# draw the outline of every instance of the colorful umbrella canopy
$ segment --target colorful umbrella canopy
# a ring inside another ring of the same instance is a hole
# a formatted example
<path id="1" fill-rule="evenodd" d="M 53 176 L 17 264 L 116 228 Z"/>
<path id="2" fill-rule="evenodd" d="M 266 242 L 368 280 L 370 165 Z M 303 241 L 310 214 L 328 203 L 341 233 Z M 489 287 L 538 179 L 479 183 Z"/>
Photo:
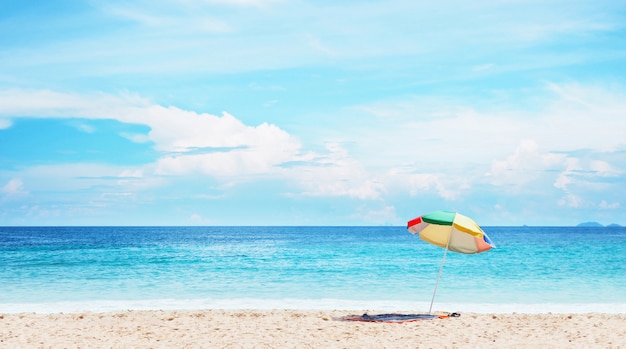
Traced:
<path id="1" fill-rule="evenodd" d="M 408 230 L 413 234 L 418 234 L 421 239 L 437 246 L 456 252 L 467 254 L 473 254 L 487 251 L 495 246 L 486 234 L 475 221 L 468 217 L 457 213 L 446 211 L 436 211 L 416 218 L 408 222 Z"/>
<path id="2" fill-rule="evenodd" d="M 487 251 L 495 247 L 495 245 L 477 223 L 470 218 L 455 212 L 443 211 L 437 211 L 418 217 L 408 222 L 407 229 L 413 234 L 418 234 L 421 239 L 437 246 L 445 248 L 444 254 L 441 262 L 428 314 L 432 314 L 432 308 L 446 255 L 448 250 L 466 254 L 474 254 Z"/>

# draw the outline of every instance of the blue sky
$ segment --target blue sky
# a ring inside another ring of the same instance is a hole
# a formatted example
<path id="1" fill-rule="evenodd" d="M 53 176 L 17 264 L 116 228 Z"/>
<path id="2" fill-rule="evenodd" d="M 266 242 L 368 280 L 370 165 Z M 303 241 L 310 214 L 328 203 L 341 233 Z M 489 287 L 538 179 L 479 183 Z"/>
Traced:
<path id="1" fill-rule="evenodd" d="M 618 1 L 322 1 L 232 0 L 68 1 L 0 1 L 0 225 L 403 225 L 414 216 L 440 209 L 459 211 L 483 225 L 573 225 L 587 221 L 626 224 L 626 4 Z"/>

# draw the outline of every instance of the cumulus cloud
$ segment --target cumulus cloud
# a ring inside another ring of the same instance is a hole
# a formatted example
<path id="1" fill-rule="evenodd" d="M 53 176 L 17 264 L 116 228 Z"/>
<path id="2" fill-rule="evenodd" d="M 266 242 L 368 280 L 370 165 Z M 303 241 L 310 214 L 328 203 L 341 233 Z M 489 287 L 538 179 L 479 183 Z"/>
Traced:
<path id="1" fill-rule="evenodd" d="M 0 115 L 72 118 L 103 119 L 113 119 L 121 122 L 147 125 L 151 131 L 146 135 L 124 133 L 120 135 L 136 142 L 152 141 L 156 150 L 163 152 L 164 156 L 157 161 L 156 172 L 160 174 L 169 174 L 180 175 L 188 173 L 200 173 L 219 176 L 266 173 L 275 165 L 292 160 L 300 150 L 300 144 L 297 139 L 275 125 L 266 123 L 256 126 L 248 126 L 227 112 L 220 116 L 151 104 L 146 100 L 133 95 L 114 96 L 105 94 L 80 95 L 46 91 L 0 90 L 0 97 L 10 102 L 0 105 Z M 206 154 L 187 154 L 198 149 L 208 149 Z M 217 149 L 211 153 L 211 148 Z"/>
<path id="2" fill-rule="evenodd" d="M 620 171 L 616 170 L 611 164 L 605 161 L 599 160 L 591 160 L 589 167 L 593 171 L 594 175 L 601 177 L 616 177 L 620 175 Z"/>
<path id="3" fill-rule="evenodd" d="M 156 149 L 178 153 L 160 158 L 157 164 L 157 173 L 164 174 L 183 174 L 189 172 L 198 172 L 211 175 L 222 176 L 268 173 L 276 165 L 293 160 L 298 154 L 300 150 L 300 144 L 298 140 L 276 126 L 265 123 L 255 127 L 245 125 L 240 121 L 231 115 L 226 113 L 221 117 L 205 114 L 198 114 L 169 109 L 176 116 L 174 124 L 170 119 L 171 115 L 164 113 L 160 117 L 156 115 L 152 120 L 150 136 L 156 143 Z M 199 148 L 216 148 L 215 152 L 185 155 L 185 151 Z"/>
<path id="4" fill-rule="evenodd" d="M 454 176 L 448 176 L 441 174 L 423 173 L 421 174 L 413 174 L 408 176 L 408 181 L 410 189 L 410 195 L 414 197 L 429 192 L 435 192 L 437 195 L 446 200 L 455 200 L 460 196 L 463 189 L 467 188 L 469 184 L 460 178 L 454 178 Z"/>
<path id="5" fill-rule="evenodd" d="M 542 176 L 546 170 L 557 169 L 565 163 L 566 159 L 566 155 L 546 153 L 541 151 L 537 142 L 533 140 L 523 140 L 511 155 L 504 160 L 500 161 L 494 161 L 491 167 L 490 178 L 490 182 L 495 185 L 500 186 L 506 185 L 521 186 Z"/>
<path id="6" fill-rule="evenodd" d="M 300 141 L 274 124 L 265 123 L 255 126 L 246 125 L 230 113 L 223 113 L 221 116 L 156 105 L 134 95 L 111 96 L 106 94 L 78 95 L 47 91 L 10 90 L 1 92 L 11 103 L 0 106 L 0 115 L 70 118 L 93 119 L 112 119 L 127 123 L 147 125 L 150 130 L 146 135 L 123 133 L 119 135 L 137 142 L 152 142 L 161 155 L 151 167 L 152 174 L 159 176 L 182 176 L 192 174 L 206 175 L 232 182 L 250 175 L 272 175 L 290 182 L 303 190 L 303 195 L 314 196 L 345 196 L 362 199 L 375 199 L 380 197 L 384 186 L 372 177 L 337 143 L 328 143 L 325 154 L 303 152 Z M 129 170 L 133 177 L 147 175 L 144 170 Z M 280 166 L 287 163 L 300 163 L 291 167 Z M 25 102 L 35 99 L 35 103 Z"/>
<path id="7" fill-rule="evenodd" d="M 350 157 L 345 148 L 340 143 L 330 142 L 326 144 L 327 154 L 307 154 L 301 157 L 302 163 L 296 167 L 285 168 L 281 173 L 286 179 L 294 183 L 303 190 L 301 195 L 308 196 L 329 196 L 333 197 L 344 196 L 361 199 L 378 199 L 384 191 L 384 186 L 363 168 L 360 163 Z"/>
<path id="8" fill-rule="evenodd" d="M 568 158 L 566 167 L 559 174 L 554 183 L 554 186 L 565 191 L 569 191 L 571 187 L 576 186 L 594 189 L 593 188 L 604 187 L 603 179 L 610 178 L 616 178 L 620 176 L 622 172 L 615 169 L 612 165 L 605 161 L 573 158 Z"/>
<path id="9" fill-rule="evenodd" d="M 576 195 L 570 193 L 562 197 L 558 202 L 559 206 L 561 206 L 573 208 L 579 208 L 583 206 L 583 200 L 580 196 Z"/>
<path id="10" fill-rule="evenodd" d="M 371 116 L 361 129 L 358 123 L 351 123 L 350 136 L 344 136 L 346 140 L 356 142 L 363 155 L 359 160 L 373 166 L 387 165 L 391 170 L 386 175 L 385 187 L 408 191 L 413 197 L 432 192 L 447 200 L 457 200 L 479 185 L 499 192 L 520 193 L 532 186 L 533 190 L 546 191 L 550 185 L 562 191 L 566 196 L 560 204 L 571 207 L 579 206 L 593 194 L 616 184 L 609 179 L 620 177 L 626 165 L 619 154 L 626 148 L 626 119 L 621 117 L 626 109 L 626 93 L 618 86 L 600 86 L 547 83 L 538 94 L 542 97 L 534 100 L 532 108 L 516 109 L 511 106 L 503 107 L 503 101 L 508 102 L 509 96 L 496 95 L 494 103 L 483 101 L 479 104 L 459 98 L 443 98 L 424 96 L 381 101 L 352 108 Z M 375 158 L 367 155 L 377 153 L 386 155 Z"/>
<path id="11" fill-rule="evenodd" d="M 507 155 L 525 141 L 535 142 L 544 155 L 586 149 L 609 151 L 626 148 L 626 138 L 623 133 L 626 128 L 626 118 L 622 117 L 626 108 L 626 92 L 620 86 L 595 86 L 591 85 L 546 83 L 543 87 L 535 91 L 535 96 L 523 103 L 532 103 L 530 108 L 525 105 L 520 108 L 510 104 L 513 97 L 496 95 L 483 98 L 480 103 L 460 97 L 420 96 L 408 96 L 356 106 L 351 109 L 373 116 L 365 125 L 376 129 L 360 131 L 359 125 L 351 124 L 351 133 L 368 145 L 368 140 L 372 140 L 370 150 L 380 146 L 387 154 L 401 154 L 409 159 L 412 154 L 419 154 L 421 160 L 435 158 L 454 158 L 462 148 L 464 158 L 472 160 L 497 159 Z M 378 139 L 386 139 L 382 145 Z"/>
<path id="12" fill-rule="evenodd" d="M 566 195 L 561 204 L 569 206 L 580 205 L 583 194 L 574 190 L 582 183 L 592 184 L 594 178 L 614 178 L 623 172 L 622 165 L 605 157 L 590 159 L 588 153 L 602 154 L 626 148 L 623 132 L 626 122 L 617 116 L 626 109 L 623 92 L 576 85 L 548 83 L 545 88 L 555 97 L 532 112 L 483 108 L 463 104 L 461 100 L 445 100 L 434 98 L 412 98 L 353 107 L 350 111 L 375 116 L 366 123 L 350 123 L 350 132 L 342 132 L 342 127 L 329 126 L 327 134 L 313 136 L 327 142 L 323 152 L 306 151 L 298 138 L 273 124 L 247 125 L 229 113 L 215 115 L 155 104 L 134 94 L 113 95 L 101 93 L 82 95 L 50 91 L 8 90 L 0 91 L 0 99 L 8 101 L 0 106 L 0 116 L 6 120 L 20 116 L 92 119 L 113 119 L 126 123 L 146 125 L 150 131 L 145 134 L 119 134 L 135 142 L 150 142 L 161 155 L 149 168 L 143 168 L 142 176 L 182 176 L 190 174 L 205 175 L 231 182 L 251 176 L 269 176 L 290 183 L 295 190 L 289 195 L 326 196 L 342 196 L 366 200 L 382 200 L 387 193 L 400 191 L 415 196 L 433 193 L 446 200 L 459 200 L 477 184 L 520 191 L 532 182 L 550 183 Z M 586 156 L 580 149 L 589 149 Z"/>
<path id="13" fill-rule="evenodd" d="M 0 194 L 2 194 L 2 197 L 6 199 L 11 199 L 25 196 L 29 194 L 25 189 L 22 180 L 17 178 L 15 178 L 8 181 L 0 190 Z"/>

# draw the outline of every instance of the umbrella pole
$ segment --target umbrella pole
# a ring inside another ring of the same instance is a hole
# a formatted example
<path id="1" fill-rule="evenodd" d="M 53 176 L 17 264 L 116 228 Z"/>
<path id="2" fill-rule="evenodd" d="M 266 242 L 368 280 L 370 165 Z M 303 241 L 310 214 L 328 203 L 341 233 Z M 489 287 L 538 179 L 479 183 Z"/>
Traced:
<path id="1" fill-rule="evenodd" d="M 436 283 L 431 301 L 428 314 L 431 315 L 432 313 L 432 309 L 435 297 L 439 282 L 441 274 L 442 274 L 443 265 L 444 265 L 448 249 L 451 236 L 451 233 L 450 235 L 445 248 L 444 253 L 440 266 L 438 274 Z"/>

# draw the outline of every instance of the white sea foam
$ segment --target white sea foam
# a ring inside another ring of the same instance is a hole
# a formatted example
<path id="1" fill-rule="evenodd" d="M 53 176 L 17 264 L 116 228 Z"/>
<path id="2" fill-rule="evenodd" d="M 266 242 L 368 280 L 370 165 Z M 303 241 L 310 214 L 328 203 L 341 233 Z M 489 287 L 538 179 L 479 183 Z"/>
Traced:
<path id="1" fill-rule="evenodd" d="M 427 312 L 430 304 L 426 302 L 416 302 L 373 300 L 317 299 L 255 299 L 251 298 L 231 299 L 206 299 L 177 300 L 173 299 L 110 301 L 101 300 L 97 301 L 34 303 L 10 303 L 0 304 L 0 313 L 55 313 L 64 312 L 69 313 L 88 312 L 110 312 L 130 310 L 198 310 L 205 309 L 250 310 L 291 309 L 308 310 L 341 310 L 364 311 L 415 312 Z M 571 304 L 559 303 L 513 304 L 472 304 L 450 303 L 434 303 L 433 312 L 439 312 L 506 313 L 526 313 L 530 314 L 543 313 L 626 313 L 626 303 L 611 304 L 607 303 L 583 303 Z"/>

